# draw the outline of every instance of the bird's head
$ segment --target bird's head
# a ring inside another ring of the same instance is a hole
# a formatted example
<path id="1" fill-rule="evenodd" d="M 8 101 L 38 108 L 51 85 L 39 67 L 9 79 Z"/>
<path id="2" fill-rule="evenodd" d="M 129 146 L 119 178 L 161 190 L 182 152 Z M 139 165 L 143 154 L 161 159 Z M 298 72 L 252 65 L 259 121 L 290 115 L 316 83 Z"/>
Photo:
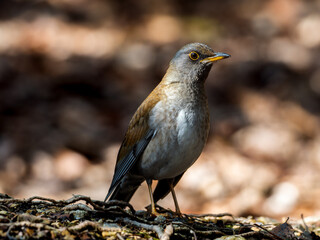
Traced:
<path id="1" fill-rule="evenodd" d="M 231 56 L 227 54 L 219 52 L 215 52 L 208 46 L 204 44 L 200 43 L 192 43 L 186 45 L 179 50 L 171 61 L 167 74 L 168 81 L 186 81 L 187 83 L 191 83 L 204 82 L 207 77 L 210 70 L 214 62 Z"/>

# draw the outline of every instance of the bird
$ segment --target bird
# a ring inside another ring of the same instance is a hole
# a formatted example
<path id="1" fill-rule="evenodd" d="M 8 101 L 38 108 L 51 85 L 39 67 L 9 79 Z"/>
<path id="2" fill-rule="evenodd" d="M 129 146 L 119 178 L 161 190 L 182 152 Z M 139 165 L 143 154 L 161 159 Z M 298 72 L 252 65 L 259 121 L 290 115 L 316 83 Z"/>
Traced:
<path id="1" fill-rule="evenodd" d="M 191 43 L 182 47 L 173 57 L 165 74 L 160 82 L 137 109 L 131 120 L 118 153 L 113 178 L 105 200 L 118 200 L 128 202 L 142 183 L 146 180 L 151 204 L 151 214 L 155 216 L 161 215 L 156 209 L 156 203 L 171 192 L 175 206 L 176 213 L 181 214 L 174 188 L 188 168 L 195 162 L 203 150 L 209 134 L 209 117 L 208 102 L 204 85 L 212 66 L 214 62 L 230 57 L 230 55 L 222 52 L 214 52 L 208 45 L 201 43 Z M 159 182 L 152 193 L 152 183 L 155 179 Z"/>

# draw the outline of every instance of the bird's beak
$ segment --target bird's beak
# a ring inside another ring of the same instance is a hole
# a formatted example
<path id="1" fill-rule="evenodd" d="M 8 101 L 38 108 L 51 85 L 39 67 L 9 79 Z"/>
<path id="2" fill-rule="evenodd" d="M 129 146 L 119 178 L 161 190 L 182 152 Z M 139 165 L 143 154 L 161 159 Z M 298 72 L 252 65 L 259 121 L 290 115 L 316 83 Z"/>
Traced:
<path id="1" fill-rule="evenodd" d="M 212 56 L 206 58 L 202 60 L 201 61 L 201 62 L 206 63 L 212 62 L 227 58 L 231 57 L 231 55 L 224 53 L 218 52 L 216 53 Z"/>

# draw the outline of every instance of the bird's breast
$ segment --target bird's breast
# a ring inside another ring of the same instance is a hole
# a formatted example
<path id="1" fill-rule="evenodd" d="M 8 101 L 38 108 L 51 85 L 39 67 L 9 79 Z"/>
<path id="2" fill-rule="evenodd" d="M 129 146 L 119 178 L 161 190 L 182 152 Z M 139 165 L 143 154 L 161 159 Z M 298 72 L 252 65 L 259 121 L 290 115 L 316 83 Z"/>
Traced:
<path id="1" fill-rule="evenodd" d="M 166 101 L 159 101 L 150 112 L 149 121 L 149 127 L 158 131 L 152 140 L 151 140 L 140 161 L 140 167 L 141 173 L 145 178 L 161 179 L 174 177 L 186 171 L 194 162 L 199 156 L 205 144 L 208 135 L 209 127 L 209 118 L 206 99 L 205 102 L 187 101 L 181 101 L 173 99 L 166 99 Z"/>

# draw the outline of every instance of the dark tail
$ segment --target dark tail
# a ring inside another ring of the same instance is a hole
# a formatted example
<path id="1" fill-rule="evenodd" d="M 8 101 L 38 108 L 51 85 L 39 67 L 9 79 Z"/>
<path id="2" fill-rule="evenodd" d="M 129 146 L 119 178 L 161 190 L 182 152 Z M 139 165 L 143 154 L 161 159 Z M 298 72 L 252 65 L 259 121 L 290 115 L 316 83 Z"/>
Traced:
<path id="1" fill-rule="evenodd" d="M 142 177 L 141 177 L 134 175 L 128 174 L 124 176 L 120 183 L 115 189 L 112 193 L 113 194 L 109 193 L 106 198 L 105 201 L 109 199 L 110 200 L 119 200 L 127 202 L 129 202 L 133 195 L 141 184 L 145 179 Z M 110 197 L 108 196 L 111 195 Z"/>
<path id="2" fill-rule="evenodd" d="M 154 202 L 156 203 L 156 202 L 165 197 L 171 192 L 170 185 L 171 183 L 174 188 L 179 181 L 184 173 L 181 174 L 174 178 L 168 179 L 159 180 L 157 185 L 153 193 Z"/>

